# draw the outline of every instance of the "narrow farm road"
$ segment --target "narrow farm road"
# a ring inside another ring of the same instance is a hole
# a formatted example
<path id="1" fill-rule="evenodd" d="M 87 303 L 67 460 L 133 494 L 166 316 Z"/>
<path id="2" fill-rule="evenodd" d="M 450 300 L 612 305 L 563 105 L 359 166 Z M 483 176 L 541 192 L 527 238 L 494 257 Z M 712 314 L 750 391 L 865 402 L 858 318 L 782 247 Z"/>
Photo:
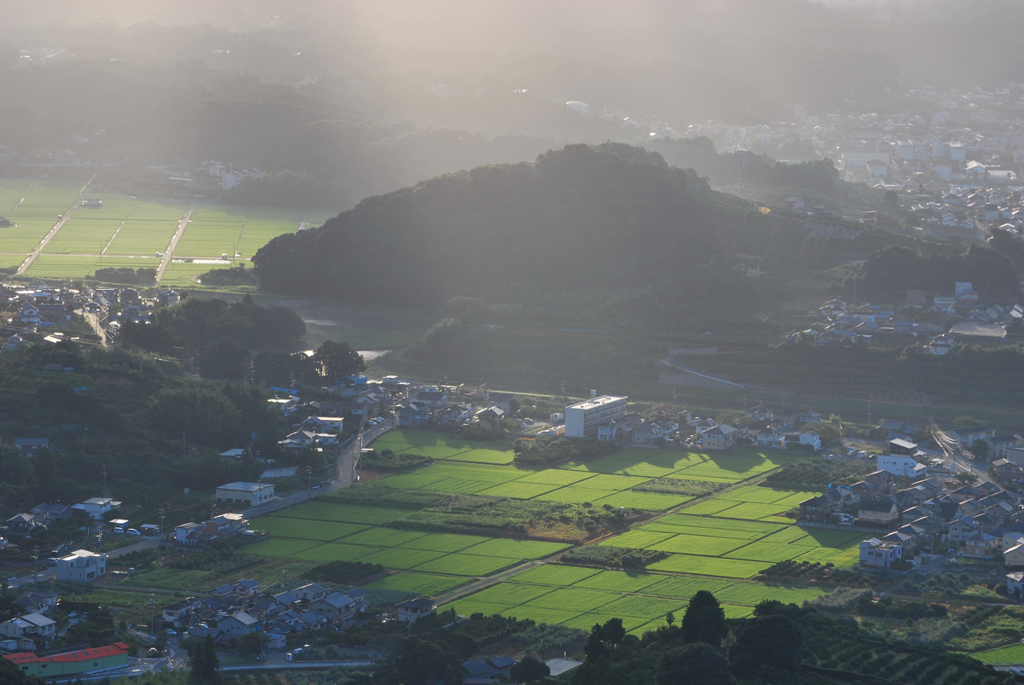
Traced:
<path id="1" fill-rule="evenodd" d="M 156 275 L 156 282 L 159 286 L 164 274 L 173 257 L 174 253 L 181 238 L 190 221 L 196 206 L 193 204 L 179 223 L 178 229 L 174 235 L 162 259 Z"/>

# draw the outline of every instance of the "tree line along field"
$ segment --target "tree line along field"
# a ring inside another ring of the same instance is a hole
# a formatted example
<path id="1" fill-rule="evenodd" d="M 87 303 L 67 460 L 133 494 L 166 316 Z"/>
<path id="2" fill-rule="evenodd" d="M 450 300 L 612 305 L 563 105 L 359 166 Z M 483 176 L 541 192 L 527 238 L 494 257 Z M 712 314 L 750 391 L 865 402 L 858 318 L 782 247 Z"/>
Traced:
<path id="1" fill-rule="evenodd" d="M 271 560 L 317 563 L 339 560 L 380 564 L 394 573 L 367 586 L 437 596 L 470 581 L 504 571 L 518 571 L 501 582 L 450 602 L 461 614 L 493 613 L 586 628 L 612 617 L 622 618 L 630 631 L 651 630 L 669 612 L 679 612 L 696 590 L 709 589 L 725 603 L 728 616 L 743 617 L 762 599 L 799 602 L 822 593 L 818 589 L 764 584 L 750 579 L 776 562 L 791 559 L 848 565 L 856 562 L 859 533 L 801 528 L 783 514 L 814 493 L 772 489 L 744 483 L 797 458 L 787 455 L 766 456 L 743 448 L 721 455 L 627 449 L 588 463 L 534 470 L 512 466 L 514 455 L 504 447 L 428 431 L 395 430 L 374 441 L 373 449 L 431 456 L 434 463 L 358 486 L 371 493 L 356 503 L 325 498 L 251 521 L 252 528 L 270 532 L 271 538 L 245 548 L 246 553 Z M 652 515 L 626 532 L 595 543 L 599 546 L 652 550 L 664 557 L 638 572 L 563 565 L 555 557 L 572 546 L 564 541 L 513 538 L 424 529 L 426 503 L 445 497 L 441 494 L 499 497 L 522 502 L 588 503 L 606 510 L 643 509 Z M 717 483 L 726 488 L 702 498 L 632 489 L 665 477 L 696 483 Z M 400 507 L 385 493 L 407 493 Z"/>
<path id="2" fill-rule="evenodd" d="M 158 268 L 176 232 L 191 205 L 148 201 L 117 193 L 87 192 L 86 197 L 104 201 L 101 207 L 75 206 L 72 214 L 25 273 L 31 277 L 76 279 L 90 277 L 100 268 Z M 169 264 L 162 282 L 168 285 L 195 285 L 194 277 L 213 269 L 247 262 L 256 251 L 276 236 L 297 230 L 304 217 L 310 226 L 322 224 L 330 215 L 321 212 L 304 215 L 302 209 L 246 208 L 223 205 L 197 205 Z M 0 181 L 0 214 L 15 225 L 0 229 L 0 268 L 17 268 L 69 210 L 77 204 L 85 182 L 57 182 L 15 179 Z"/>

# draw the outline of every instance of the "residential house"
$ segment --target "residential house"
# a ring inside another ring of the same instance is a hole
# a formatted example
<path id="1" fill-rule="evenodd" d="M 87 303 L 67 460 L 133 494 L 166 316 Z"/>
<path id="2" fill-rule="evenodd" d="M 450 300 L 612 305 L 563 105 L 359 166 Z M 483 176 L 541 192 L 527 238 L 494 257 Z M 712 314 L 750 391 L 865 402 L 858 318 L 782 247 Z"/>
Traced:
<path id="1" fill-rule="evenodd" d="M 161 616 L 164 621 L 171 624 L 177 629 L 187 628 L 192 625 L 194 616 L 202 606 L 201 599 L 190 597 L 163 607 L 161 611 Z"/>
<path id="2" fill-rule="evenodd" d="M 725 450 L 735 446 L 737 438 L 737 429 L 731 426 L 724 424 L 719 424 L 705 431 L 701 435 L 701 443 L 704 449 L 709 450 Z"/>
<path id="3" fill-rule="evenodd" d="M 810 431 L 799 434 L 799 444 L 809 447 L 814 452 L 821 450 L 822 446 L 820 437 L 818 433 L 811 431 Z"/>
<path id="4" fill-rule="evenodd" d="M 411 624 L 426 616 L 433 615 L 436 611 L 436 607 L 431 600 L 423 597 L 417 597 L 412 599 L 406 600 L 397 604 L 398 620 L 403 623 Z"/>
<path id="5" fill-rule="evenodd" d="M 784 434 L 780 433 L 770 427 L 769 429 L 758 431 L 755 438 L 757 444 L 761 447 L 779 449 L 786 449 L 786 439 Z"/>
<path id="6" fill-rule="evenodd" d="M 32 514 L 26 513 L 20 513 L 8 519 L 5 523 L 7 533 L 28 536 L 38 527 L 41 525 Z"/>
<path id="7" fill-rule="evenodd" d="M 915 478 L 919 478 L 925 476 L 927 472 L 927 465 L 919 462 L 912 457 L 898 454 L 891 454 L 877 456 L 877 468 L 898 477 Z"/>
<path id="8" fill-rule="evenodd" d="M 219 539 L 236 535 L 248 530 L 248 521 L 242 514 L 230 513 L 225 513 L 201 524 L 190 522 L 175 527 L 175 544 L 191 547 L 207 545 Z"/>
<path id="9" fill-rule="evenodd" d="M 239 611 L 227 617 L 217 621 L 217 628 L 225 635 L 229 637 L 239 637 L 248 633 L 259 631 L 259 621 L 254 617 L 243 611 Z"/>
<path id="10" fill-rule="evenodd" d="M 300 600 L 309 603 L 325 597 L 328 593 L 327 589 L 315 583 L 310 583 L 290 591 Z"/>
<path id="11" fill-rule="evenodd" d="M 395 410 L 399 420 L 398 423 L 402 426 L 421 426 L 427 424 L 430 420 L 432 416 L 432 412 L 430 408 L 423 404 L 413 402 L 405 404 L 400 404 L 395 406 Z"/>
<path id="12" fill-rule="evenodd" d="M 1011 448 L 1019 448 L 1024 447 L 1024 436 L 1017 434 L 1010 436 L 1002 436 L 989 438 L 985 441 L 989 444 L 989 460 L 996 460 L 1005 458 L 1007 455 L 1007 450 Z"/>
<path id="13" fill-rule="evenodd" d="M 412 399 L 417 403 L 433 409 L 440 409 L 446 407 L 449 402 L 449 394 L 446 388 L 430 387 L 423 387 L 418 390 L 412 392 L 413 396 Z"/>
<path id="14" fill-rule="evenodd" d="M 96 554 L 83 549 L 79 549 L 64 557 L 57 560 L 57 579 L 61 581 L 88 582 L 106 574 L 107 554 Z"/>
<path id="15" fill-rule="evenodd" d="M 633 428 L 631 441 L 634 446 L 654 447 L 664 443 L 664 431 L 661 426 L 651 422 L 643 422 Z"/>
<path id="16" fill-rule="evenodd" d="M 15 438 L 14 445 L 23 455 L 31 457 L 36 455 L 41 449 L 49 449 L 49 438 L 43 437 L 28 437 L 24 438 Z"/>
<path id="17" fill-rule="evenodd" d="M 1004 565 L 1009 568 L 1017 568 L 1024 567 L 1024 544 L 1018 544 L 1003 551 L 1004 561 Z"/>
<path id="18" fill-rule="evenodd" d="M 474 417 L 482 430 L 493 431 L 500 430 L 503 428 L 506 412 L 501 408 L 497 406 L 491 406 L 477 412 Z"/>
<path id="19" fill-rule="evenodd" d="M 979 530 L 964 539 L 964 556 L 975 558 L 992 559 L 1000 552 L 1001 542 L 1001 538 L 981 531 Z"/>
<path id="20" fill-rule="evenodd" d="M 37 613 L 48 617 L 52 615 L 56 608 L 58 598 L 58 594 L 54 592 L 37 592 L 33 591 L 22 595 L 14 600 L 22 614 L 28 614 Z"/>
<path id="21" fill-rule="evenodd" d="M 985 441 L 995 437 L 995 428 L 985 425 L 955 429 L 947 433 L 956 440 L 963 447 L 969 448 L 973 446 L 975 442 Z"/>
<path id="22" fill-rule="evenodd" d="M 310 610 L 316 611 L 327 618 L 329 622 L 338 625 L 353 619 L 357 610 L 355 601 L 343 593 L 336 592 L 310 602 L 308 606 Z"/>
<path id="23" fill-rule="evenodd" d="M 300 429 L 289 434 L 282 440 L 278 441 L 278 444 L 287 449 L 307 449 L 313 447 L 317 440 L 317 434 L 310 430 Z"/>
<path id="24" fill-rule="evenodd" d="M 513 393 L 490 392 L 487 396 L 487 405 L 490 407 L 496 407 L 502 410 L 506 415 L 511 413 L 512 407 L 512 401 L 514 397 Z"/>
<path id="25" fill-rule="evenodd" d="M 871 538 L 860 543 L 859 558 L 861 565 L 883 568 L 891 568 L 893 564 L 902 559 L 902 547 L 898 543 Z"/>
<path id="26" fill-rule="evenodd" d="M 857 520 L 861 522 L 879 524 L 891 524 L 899 518 L 899 513 L 895 503 L 891 499 L 882 497 L 877 499 L 863 500 L 858 504 L 858 509 Z"/>
<path id="27" fill-rule="evenodd" d="M 83 511 L 95 520 L 102 520 L 105 514 L 112 510 L 119 510 L 121 505 L 121 501 L 115 501 L 110 498 L 104 497 L 93 497 L 82 503 L 73 505 L 72 509 L 77 509 Z"/>
<path id="28" fill-rule="evenodd" d="M 73 513 L 73 509 L 69 506 L 61 504 L 41 503 L 29 511 L 37 520 L 49 525 L 57 521 L 69 519 Z"/>
<path id="29" fill-rule="evenodd" d="M 0 634 L 10 638 L 31 640 L 37 647 L 44 647 L 56 638 L 57 624 L 55 620 L 38 613 L 32 613 L 13 618 L 0 624 Z"/>
<path id="30" fill-rule="evenodd" d="M 1018 572 L 1020 571 L 1010 573 L 1005 576 L 1007 587 L 1007 594 L 1018 599 L 1018 600 L 1024 597 L 1024 572 Z"/>
<path id="31" fill-rule="evenodd" d="M 832 522 L 835 513 L 833 503 L 828 497 L 822 495 L 805 500 L 799 504 L 799 520 L 811 522 Z"/>
<path id="32" fill-rule="evenodd" d="M 319 433 L 332 432 L 339 433 L 343 432 L 344 422 L 344 417 L 331 417 L 311 416 L 303 420 L 299 425 L 299 429 Z"/>

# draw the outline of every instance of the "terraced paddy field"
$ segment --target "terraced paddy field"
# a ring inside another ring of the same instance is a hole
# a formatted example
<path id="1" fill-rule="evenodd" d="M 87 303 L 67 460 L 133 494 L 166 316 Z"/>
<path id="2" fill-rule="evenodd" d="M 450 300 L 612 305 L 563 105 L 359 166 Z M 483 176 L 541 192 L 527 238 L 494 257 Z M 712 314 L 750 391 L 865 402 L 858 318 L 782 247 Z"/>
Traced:
<path id="1" fill-rule="evenodd" d="M 751 578 L 776 562 L 790 559 L 855 564 L 860 533 L 802 528 L 784 515 L 813 493 L 763 488 L 749 481 L 797 457 L 740 450 L 721 455 L 626 449 L 594 462 L 547 469 L 518 468 L 504 446 L 467 441 L 447 434 L 403 429 L 383 435 L 372 447 L 406 453 L 426 454 L 436 461 L 425 466 L 358 486 L 365 495 L 357 504 L 325 498 L 252 521 L 253 528 L 271 531 L 271 539 L 246 548 L 247 553 L 274 560 L 314 563 L 343 560 L 380 564 L 394 573 L 369 586 L 440 596 L 466 583 L 499 574 L 488 587 L 447 602 L 462 614 L 493 613 L 585 628 L 613 617 L 622 618 L 628 630 L 639 633 L 656 628 L 668 612 L 679 614 L 695 591 L 708 589 L 718 597 L 730 617 L 749 616 L 757 602 L 769 599 L 798 603 L 821 594 L 820 588 L 761 583 Z M 431 529 L 427 506 L 469 493 L 475 506 L 491 497 L 496 502 L 587 502 L 606 511 L 622 508 L 644 510 L 646 518 L 626 532 L 589 544 L 650 550 L 663 556 L 640 572 L 562 565 L 557 557 L 572 545 L 552 540 L 518 539 Z M 719 488 L 711 495 L 694 497 L 635 489 L 663 477 Z M 384 493 L 405 493 L 406 505 L 375 506 L 372 488 Z M 507 455 L 501 460 L 480 459 L 475 452 Z"/>

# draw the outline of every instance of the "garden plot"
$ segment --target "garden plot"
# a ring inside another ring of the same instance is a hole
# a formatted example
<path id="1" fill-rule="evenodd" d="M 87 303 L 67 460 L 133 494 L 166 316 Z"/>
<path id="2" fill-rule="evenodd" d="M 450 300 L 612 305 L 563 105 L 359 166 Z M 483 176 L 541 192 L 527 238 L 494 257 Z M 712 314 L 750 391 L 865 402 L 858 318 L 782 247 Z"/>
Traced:
<path id="1" fill-rule="evenodd" d="M 360 562 L 379 564 L 387 568 L 403 570 L 408 570 L 445 556 L 445 552 L 440 552 L 425 550 L 416 550 L 405 548 L 393 548 L 382 550 L 358 559 Z"/>
<path id="2" fill-rule="evenodd" d="M 321 563 L 336 561 L 363 561 L 372 554 L 384 551 L 391 551 L 378 547 L 355 545 L 350 545 L 338 543 L 326 543 L 289 555 L 293 558 Z"/>
<path id="3" fill-rule="evenodd" d="M 414 570 L 422 572 L 467 576 L 486 576 L 520 562 L 506 557 L 483 556 L 461 553 L 454 553 L 417 566 Z"/>
<path id="4" fill-rule="evenodd" d="M 595 501 L 596 505 L 610 505 L 614 507 L 624 507 L 652 511 L 664 511 L 681 505 L 693 499 L 693 497 L 660 493 L 627 491 L 621 491 Z"/>
<path id="5" fill-rule="evenodd" d="M 537 559 L 551 555 L 568 548 L 569 544 L 531 540 L 520 540 L 500 538 L 494 538 L 462 550 L 467 554 L 505 558 L 519 560 Z"/>
<path id="6" fill-rule="evenodd" d="M 365 530 L 368 526 L 351 524 L 278 517 L 255 518 L 249 522 L 252 529 L 266 531 L 276 538 L 291 538 L 320 541 L 324 542 L 338 539 Z"/>
<path id="7" fill-rule="evenodd" d="M 713 557 L 718 557 L 744 546 L 745 542 L 728 538 L 682 535 L 678 535 L 649 546 L 649 549 L 677 554 L 689 554 Z"/>
<path id="8" fill-rule="evenodd" d="M 681 554 L 674 554 L 666 559 L 650 564 L 648 568 L 655 571 L 662 571 L 731 578 L 751 578 L 770 565 L 763 562 Z"/>
<path id="9" fill-rule="evenodd" d="M 635 573 L 619 571 L 602 571 L 594 575 L 577 582 L 572 586 L 574 587 L 630 593 L 635 593 L 666 578 L 664 575 L 645 573 Z"/>
<path id="10" fill-rule="evenodd" d="M 545 564 L 527 570 L 512 577 L 513 582 L 531 583 L 558 586 L 568 586 L 602 572 L 598 569 L 563 565 Z"/>
<path id="11" fill-rule="evenodd" d="M 243 551 L 247 554 L 270 557 L 289 557 L 293 555 L 310 549 L 320 544 L 315 541 L 292 539 L 269 539 L 246 547 Z"/>
<path id="12" fill-rule="evenodd" d="M 278 517 L 330 521 L 374 525 L 382 525 L 409 515 L 413 510 L 321 502 L 313 501 L 279 512 Z"/>
<path id="13" fill-rule="evenodd" d="M 467 582 L 467 578 L 416 573 L 400 572 L 369 584 L 366 588 L 412 592 L 428 597 L 432 597 L 452 589 Z"/>

